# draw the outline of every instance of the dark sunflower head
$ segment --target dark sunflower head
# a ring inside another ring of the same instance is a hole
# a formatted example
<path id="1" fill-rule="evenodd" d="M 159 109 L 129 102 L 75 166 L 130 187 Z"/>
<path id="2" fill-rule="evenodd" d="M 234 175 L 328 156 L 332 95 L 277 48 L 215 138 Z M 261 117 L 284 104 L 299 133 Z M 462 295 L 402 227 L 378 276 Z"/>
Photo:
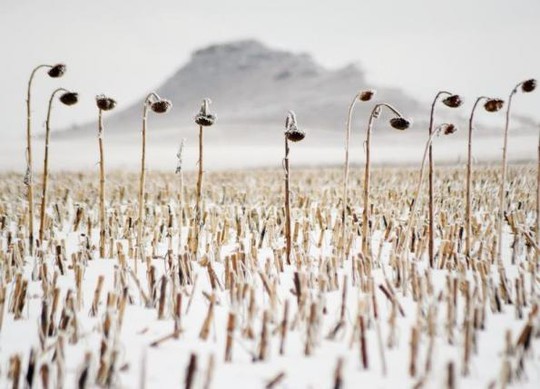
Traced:
<path id="1" fill-rule="evenodd" d="M 521 88 L 523 92 L 528 93 L 533 91 L 536 89 L 537 81 L 534 79 L 530 79 L 525 81 L 521 84 Z"/>
<path id="2" fill-rule="evenodd" d="M 161 114 L 162 113 L 167 113 L 172 108 L 172 104 L 170 100 L 160 98 L 150 104 L 150 107 L 153 112 Z"/>
<path id="3" fill-rule="evenodd" d="M 405 130 L 409 128 L 411 124 L 412 123 L 408 120 L 402 117 L 395 117 L 391 119 L 390 120 L 390 124 L 394 129 L 401 130 Z"/>
<path id="4" fill-rule="evenodd" d="M 298 127 L 295 113 L 293 111 L 289 111 L 285 124 L 286 129 L 285 134 L 286 139 L 292 142 L 299 142 L 305 138 L 306 133 Z"/>
<path id="5" fill-rule="evenodd" d="M 57 78 L 61 77 L 65 74 L 66 70 L 66 65 L 64 64 L 56 64 L 49 69 L 48 74 L 51 78 Z"/>
<path id="6" fill-rule="evenodd" d="M 502 109 L 504 105 L 504 100 L 496 98 L 489 98 L 484 105 L 485 110 L 489 112 L 496 112 Z"/>
<path id="7" fill-rule="evenodd" d="M 204 98 L 198 113 L 195 117 L 194 120 L 197 125 L 208 127 L 213 125 L 217 119 L 216 115 L 209 112 L 209 105 L 211 104 L 211 100 L 208 98 Z"/>
<path id="8" fill-rule="evenodd" d="M 372 99 L 376 92 L 373 90 L 366 90 L 359 93 L 359 100 L 364 101 L 364 102 L 369 101 Z"/>
<path id="9" fill-rule="evenodd" d="M 66 92 L 62 94 L 59 99 L 65 105 L 69 106 L 73 105 L 77 103 L 79 98 L 78 95 L 78 93 L 74 92 Z"/>
<path id="10" fill-rule="evenodd" d="M 442 125 L 441 126 L 441 130 L 443 135 L 450 135 L 455 133 L 458 131 L 458 127 L 451 123 L 446 123 Z"/>
<path id="11" fill-rule="evenodd" d="M 114 99 L 111 98 L 104 95 L 99 95 L 97 96 L 96 97 L 96 104 L 99 109 L 104 111 L 108 111 L 114 109 L 117 103 Z"/>
<path id="12" fill-rule="evenodd" d="M 443 104 L 451 108 L 456 108 L 460 107 L 463 103 L 463 102 L 462 98 L 458 95 L 454 94 L 449 96 L 444 99 L 443 100 Z"/>

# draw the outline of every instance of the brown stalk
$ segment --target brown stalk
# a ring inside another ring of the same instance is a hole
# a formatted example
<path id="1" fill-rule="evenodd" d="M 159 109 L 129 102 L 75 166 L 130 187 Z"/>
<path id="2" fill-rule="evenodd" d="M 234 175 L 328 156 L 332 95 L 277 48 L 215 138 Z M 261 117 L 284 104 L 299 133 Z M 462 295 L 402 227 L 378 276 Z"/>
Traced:
<path id="1" fill-rule="evenodd" d="M 210 301 L 207 314 L 202 326 L 199 334 L 199 338 L 203 340 L 207 340 L 210 331 L 210 327 L 212 323 L 214 314 L 215 295 L 212 295 Z"/>
<path id="2" fill-rule="evenodd" d="M 40 215 L 40 223 L 39 236 L 40 244 L 43 245 L 44 231 L 45 211 L 47 200 L 48 171 L 49 153 L 50 126 L 50 122 L 52 109 L 52 105 L 55 97 L 57 93 L 62 92 L 67 92 L 67 90 L 63 88 L 57 88 L 51 95 L 49 101 L 46 122 L 45 150 L 44 159 L 43 177 L 42 188 L 41 206 Z"/>
<path id="3" fill-rule="evenodd" d="M 279 351 L 280 355 L 284 355 L 285 351 L 285 343 L 287 334 L 288 324 L 288 322 L 289 300 L 286 300 L 285 303 L 284 308 L 283 317 L 282 321 L 280 325 L 280 347 Z"/>
<path id="4" fill-rule="evenodd" d="M 267 325 L 269 313 L 266 309 L 263 313 L 261 332 L 261 336 L 258 355 L 258 360 L 261 361 L 265 361 L 267 357 L 268 351 L 268 323 Z"/>
<path id="5" fill-rule="evenodd" d="M 429 225 L 429 262 L 432 268 L 434 261 L 434 207 L 433 203 L 434 181 L 434 168 L 433 153 L 432 144 L 433 143 L 429 142 L 428 159 L 429 157 L 429 211 L 428 215 Z M 435 107 L 438 100 L 442 95 L 451 95 L 451 93 L 446 91 L 441 91 L 437 93 L 437 94 L 432 103 L 430 114 L 429 135 L 430 139 L 434 130 L 434 119 Z"/>
<path id="6" fill-rule="evenodd" d="M 417 368 L 416 367 L 416 361 L 418 350 L 419 335 L 419 331 L 417 327 L 413 326 L 411 330 L 410 354 L 409 371 L 409 373 L 411 377 L 415 377 L 416 375 Z"/>
<path id="7" fill-rule="evenodd" d="M 508 102 L 506 109 L 504 136 L 502 162 L 500 187 L 499 210 L 497 229 L 497 234 L 498 238 L 497 243 L 496 259 L 502 262 L 502 234 L 504 219 L 504 217 L 506 210 L 505 204 L 506 194 L 505 190 L 507 174 L 507 157 L 508 135 L 510 125 L 511 111 L 512 99 L 519 89 L 526 82 L 521 82 L 515 86 L 509 95 Z"/>
<path id="8" fill-rule="evenodd" d="M 105 197 L 105 167 L 104 154 L 103 139 L 104 135 L 103 118 L 103 113 L 102 109 L 99 109 L 98 120 L 98 138 L 100 159 L 99 182 L 99 208 L 100 228 L 100 232 L 99 249 L 101 258 L 105 258 L 106 254 L 106 242 Z"/>
<path id="9" fill-rule="evenodd" d="M 197 214 L 196 219 L 199 225 L 202 223 L 202 197 L 203 175 L 204 172 L 203 167 L 203 152 L 204 150 L 203 127 L 201 124 L 199 127 L 199 151 L 198 168 L 197 183 L 196 202 L 196 206 Z"/>
<path id="10" fill-rule="evenodd" d="M 36 73 L 39 69 L 46 68 L 51 68 L 54 66 L 43 64 L 34 68 L 29 79 L 27 87 L 27 97 L 26 101 L 27 115 L 26 139 L 27 143 L 26 156 L 27 162 L 26 183 L 28 187 L 27 196 L 29 211 L 28 225 L 29 241 L 29 254 L 33 256 L 34 238 L 34 215 L 33 192 L 33 174 L 32 151 L 32 144 L 31 137 L 32 139 L 31 128 L 32 120 L 31 113 L 32 115 L 31 106 L 31 89 L 33 80 Z"/>
<path id="11" fill-rule="evenodd" d="M 145 209 L 145 195 L 146 159 L 146 136 L 147 124 L 148 108 L 152 107 L 153 110 L 157 113 L 165 113 L 170 107 L 170 102 L 163 100 L 154 92 L 148 94 L 144 101 L 143 105 L 142 132 L 141 170 L 139 186 L 138 207 L 137 234 L 137 247 L 139 251 L 139 257 L 143 262 L 145 258 L 145 253 L 143 241 L 143 231 L 145 215 L 144 211 Z M 154 104 L 159 104 L 161 103 L 165 103 L 165 110 L 157 110 L 153 109 Z M 134 258 L 135 262 L 135 273 L 137 273 L 137 258 Z"/>
<path id="12" fill-rule="evenodd" d="M 289 153 L 290 149 L 287 137 L 285 137 L 285 156 L 284 160 L 285 178 L 285 228 L 286 250 L 286 260 L 288 265 L 292 264 L 291 263 L 291 225 L 290 202 L 290 176 L 289 157 Z"/>
<path id="13" fill-rule="evenodd" d="M 349 150 L 352 122 L 352 118 L 355 106 L 358 101 L 369 101 L 374 92 L 372 91 L 360 91 L 354 98 L 349 106 L 347 119 L 346 130 L 345 158 L 344 169 L 343 193 L 342 204 L 342 214 L 341 237 L 341 248 L 343 249 L 342 256 L 345 254 L 345 243 L 346 219 L 346 215 L 348 203 L 348 189 L 349 167 Z M 366 93 L 370 94 L 367 100 L 362 96 L 367 96 Z"/>
<path id="14" fill-rule="evenodd" d="M 104 276 L 101 274 L 98 278 L 97 285 L 94 293 L 94 297 L 90 313 L 90 316 L 94 317 L 97 315 L 99 302 L 102 288 L 104 280 Z"/>
<path id="15" fill-rule="evenodd" d="M 234 336 L 234 332 L 236 324 L 236 315 L 232 312 L 230 312 L 228 317 L 227 326 L 226 348 L 225 349 L 225 362 L 232 362 L 232 351 Z"/>
<path id="16" fill-rule="evenodd" d="M 19 387 L 20 378 L 21 372 L 21 359 L 19 355 L 14 355 L 10 357 L 9 362 L 8 378 L 11 379 L 12 383 L 12 389 L 18 389 Z"/>
<path id="17" fill-rule="evenodd" d="M 366 148 L 366 161 L 365 166 L 364 189 L 364 201 L 362 227 L 362 254 L 371 256 L 370 249 L 371 244 L 370 239 L 370 231 L 369 227 L 370 219 L 370 206 L 369 202 L 370 188 L 371 170 L 370 155 L 371 135 L 375 119 L 379 117 L 382 108 L 386 108 L 396 115 L 397 117 L 401 118 L 403 117 L 399 111 L 389 104 L 385 103 L 379 103 L 372 110 L 369 118 L 365 142 Z"/>
<path id="18" fill-rule="evenodd" d="M 360 333 L 360 352 L 361 360 L 363 368 L 367 370 L 369 367 L 367 348 L 366 337 L 366 332 L 364 318 L 361 314 L 358 318 L 359 323 Z"/>
<path id="19" fill-rule="evenodd" d="M 194 386 L 195 375 L 197 371 L 197 355 L 193 353 L 192 353 L 190 357 L 189 363 L 187 368 L 185 382 L 185 389 L 192 389 Z"/>
<path id="20" fill-rule="evenodd" d="M 333 389 L 341 389 L 344 387 L 343 378 L 343 366 L 344 362 L 343 358 L 339 357 L 337 361 L 336 367 L 334 373 L 334 382 Z"/>
<path id="21" fill-rule="evenodd" d="M 471 247 L 472 229 L 471 225 L 472 203 L 472 171 L 473 173 L 472 164 L 472 139 L 474 114 L 477 106 L 482 100 L 488 100 L 489 98 L 485 96 L 482 96 L 477 98 L 473 106 L 469 120 L 468 143 L 467 175 L 466 176 L 466 246 L 466 252 L 467 258 L 471 258 Z"/>
<path id="22" fill-rule="evenodd" d="M 272 389 L 282 382 L 286 376 L 286 373 L 284 372 L 280 372 L 274 377 L 266 384 L 265 389 Z"/>

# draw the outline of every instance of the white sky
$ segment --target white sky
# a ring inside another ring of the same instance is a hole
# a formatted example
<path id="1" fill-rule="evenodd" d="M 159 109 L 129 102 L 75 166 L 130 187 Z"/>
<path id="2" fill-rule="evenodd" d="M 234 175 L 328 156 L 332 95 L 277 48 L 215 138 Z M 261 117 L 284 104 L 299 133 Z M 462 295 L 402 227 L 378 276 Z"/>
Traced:
<path id="1" fill-rule="evenodd" d="M 35 81 L 35 132 L 42 130 L 44 110 L 50 90 L 59 85 L 81 92 L 81 104 L 74 107 L 58 106 L 53 125 L 57 127 L 87 120 L 95 115 L 94 95 L 104 92 L 118 99 L 120 107 L 125 106 L 157 86 L 187 60 L 192 50 L 213 43 L 246 38 L 257 38 L 272 47 L 308 52 L 327 67 L 339 67 L 351 62 L 359 62 L 373 84 L 397 86 L 428 103 L 438 89 L 449 89 L 463 94 L 470 106 L 477 95 L 484 94 L 506 97 L 515 83 L 529 77 L 540 78 L 540 0 L 328 0 L 215 0 L 211 1 L 159 0 L 0 0 L 0 45 L 2 52 L 0 79 L 0 100 L 2 107 L 0 118 L 0 134 L 4 140 L 8 136 L 23 136 L 25 125 L 25 95 L 27 79 L 33 66 L 42 63 L 66 62 L 69 70 L 63 80 L 52 80 L 43 75 Z M 528 114 L 540 120 L 540 93 L 519 97 L 514 111 Z M 355 91 L 351 85 L 351 96 Z"/>

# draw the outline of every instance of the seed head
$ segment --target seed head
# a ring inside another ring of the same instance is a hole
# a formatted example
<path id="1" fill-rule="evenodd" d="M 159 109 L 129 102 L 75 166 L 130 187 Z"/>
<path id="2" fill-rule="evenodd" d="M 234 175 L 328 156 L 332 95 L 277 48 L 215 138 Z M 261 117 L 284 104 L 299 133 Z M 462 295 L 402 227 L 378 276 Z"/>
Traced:
<path id="1" fill-rule="evenodd" d="M 102 94 L 103 95 L 100 95 L 96 96 L 96 102 L 97 106 L 100 110 L 107 111 L 114 109 L 116 105 L 117 104 L 115 100 L 106 96 Z"/>
<path id="2" fill-rule="evenodd" d="M 170 100 L 160 98 L 160 99 L 157 100 L 151 103 L 150 107 L 153 112 L 158 113 L 166 113 L 172 108 L 172 104 Z"/>
<path id="3" fill-rule="evenodd" d="M 504 105 L 504 100 L 496 98 L 492 98 L 494 99 L 490 99 L 484 104 L 484 108 L 489 112 L 496 112 L 500 110 Z"/>
<path id="4" fill-rule="evenodd" d="M 445 123 L 440 126 L 443 135 L 449 135 L 453 134 L 458 131 L 458 127 L 451 123 Z"/>
<path id="5" fill-rule="evenodd" d="M 375 95 L 376 91 L 374 90 L 366 90 L 359 93 L 359 100 L 366 102 L 367 101 L 371 100 L 374 95 Z"/>
<path id="6" fill-rule="evenodd" d="M 528 93 L 533 91 L 536 89 L 537 81 L 534 79 L 530 79 L 528 80 L 523 82 L 521 86 L 522 91 L 526 93 Z"/>
<path id="7" fill-rule="evenodd" d="M 202 102 L 199 113 L 196 115 L 194 119 L 196 124 L 202 126 L 209 127 L 207 126 L 212 126 L 217 118 L 216 115 L 210 113 L 209 110 L 209 104 L 211 104 L 211 100 L 209 98 L 205 98 Z"/>
<path id="8" fill-rule="evenodd" d="M 306 134 L 303 130 L 299 129 L 297 125 L 296 116 L 293 111 L 289 111 L 288 115 L 286 119 L 285 126 L 286 127 L 285 136 L 289 141 L 294 142 L 298 142 L 304 139 Z"/>
<path id="9" fill-rule="evenodd" d="M 390 120 L 390 124 L 394 129 L 401 130 L 405 130 L 410 127 L 411 124 L 410 121 L 402 117 L 395 117 Z"/>
<path id="10" fill-rule="evenodd" d="M 51 78 L 57 78 L 61 77 L 65 74 L 66 70 L 66 65 L 62 64 L 56 64 L 51 68 L 49 69 L 48 74 Z"/>
<path id="11" fill-rule="evenodd" d="M 451 108 L 456 108 L 461 106 L 463 102 L 460 96 L 455 94 L 450 96 L 449 96 L 444 99 L 443 102 L 445 105 Z"/>
<path id="12" fill-rule="evenodd" d="M 65 92 L 59 98 L 62 103 L 68 106 L 70 106 L 76 104 L 78 101 L 78 93 L 74 92 Z"/>

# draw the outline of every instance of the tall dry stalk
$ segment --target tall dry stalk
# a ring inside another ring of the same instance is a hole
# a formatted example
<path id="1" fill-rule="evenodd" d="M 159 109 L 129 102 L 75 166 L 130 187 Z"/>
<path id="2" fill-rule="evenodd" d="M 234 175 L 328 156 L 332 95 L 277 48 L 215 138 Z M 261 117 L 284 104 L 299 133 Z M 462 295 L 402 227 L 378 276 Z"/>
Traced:
<path id="1" fill-rule="evenodd" d="M 34 68 L 28 81 L 26 105 L 27 111 L 27 121 L 26 136 L 27 144 L 26 153 L 27 165 L 25 177 L 25 183 L 27 186 L 27 196 L 29 216 L 28 222 L 29 242 L 29 254 L 33 255 L 34 237 L 34 215 L 33 192 L 33 170 L 31 132 L 32 117 L 31 114 L 31 89 L 33 80 L 36 73 L 39 69 L 45 68 L 49 68 L 48 75 L 52 78 L 58 78 L 64 75 L 66 68 L 64 64 L 49 65 L 43 64 Z"/>
<path id="2" fill-rule="evenodd" d="M 505 200 L 506 196 L 505 191 L 507 171 L 507 154 L 508 134 L 510 123 L 511 106 L 513 97 L 520 88 L 524 93 L 528 93 L 534 91 L 536 87 L 536 80 L 531 79 L 518 83 L 514 88 L 509 95 L 506 113 L 502 161 L 499 206 L 499 211 L 497 229 L 498 240 L 497 238 L 496 260 L 502 261 L 502 232 L 505 210 Z"/>
<path id="3" fill-rule="evenodd" d="M 284 168 L 285 172 L 285 230 L 286 248 L 286 256 L 287 264 L 291 264 L 291 260 L 290 260 L 292 244 L 291 235 L 291 222 L 290 199 L 290 177 L 289 154 L 290 150 L 289 141 L 294 142 L 298 142 L 304 139 L 305 135 L 305 132 L 297 127 L 297 122 L 295 113 L 293 111 L 289 111 L 285 123 L 285 127 L 286 129 L 284 134 L 285 146 Z"/>
<path id="4" fill-rule="evenodd" d="M 185 144 L 185 137 L 181 141 L 177 155 L 177 165 L 175 173 L 179 175 L 179 186 L 178 209 L 178 227 L 179 231 L 178 246 L 178 255 L 182 254 L 182 241 L 183 233 L 182 235 L 183 221 L 184 191 L 183 163 L 183 152 Z"/>
<path id="5" fill-rule="evenodd" d="M 434 182 L 434 165 L 432 144 L 430 144 L 429 149 L 429 211 L 428 215 L 429 223 L 429 232 L 428 230 L 429 238 L 429 262 L 431 266 L 434 261 L 434 206 L 433 202 Z M 434 125 L 434 117 L 436 104 L 441 96 L 447 96 L 443 101 L 444 104 L 449 107 L 454 108 L 461 107 L 462 101 L 459 95 L 455 95 L 447 91 L 439 91 L 432 102 L 430 114 L 429 133 L 429 137 L 432 134 Z"/>
<path id="6" fill-rule="evenodd" d="M 426 144 L 422 160 L 418 183 L 416 188 L 412 206 L 412 208 L 409 213 L 408 223 L 403 236 L 398 246 L 397 252 L 400 254 L 407 251 L 408 247 L 410 233 L 416 214 L 417 207 L 420 200 L 421 188 L 424 176 L 425 167 L 429 154 L 429 149 L 435 137 L 441 134 L 448 135 L 455 133 L 458 129 L 452 124 L 443 124 L 432 131 Z"/>
<path id="7" fill-rule="evenodd" d="M 390 120 L 390 124 L 394 129 L 403 131 L 410 127 L 410 121 L 404 118 L 399 111 L 389 104 L 385 103 L 380 103 L 375 106 L 371 112 L 368 123 L 365 145 L 366 145 L 366 159 L 365 166 L 364 189 L 364 204 L 362 230 L 362 250 L 365 256 L 369 253 L 370 242 L 369 233 L 370 206 L 369 202 L 370 182 L 370 154 L 371 135 L 375 119 L 377 119 L 380 115 L 382 108 L 386 107 L 388 109 L 396 116 Z"/>
<path id="8" fill-rule="evenodd" d="M 155 113 L 166 113 L 172 108 L 172 103 L 168 100 L 162 99 L 156 92 L 152 92 L 144 99 L 142 131 L 142 143 L 141 166 L 140 180 L 139 185 L 138 208 L 137 235 L 137 246 L 141 260 L 144 260 L 143 236 L 145 196 L 144 192 L 146 169 L 146 137 L 147 121 L 148 107 Z M 137 260 L 135 257 L 135 270 L 137 266 Z"/>
<path id="9" fill-rule="evenodd" d="M 474 115 L 477 105 L 483 100 L 488 100 L 484 106 L 487 112 L 495 112 L 501 109 L 503 104 L 503 100 L 489 98 L 485 96 L 482 96 L 477 98 L 474 104 L 469 118 L 468 139 L 468 150 L 466 180 L 466 215 L 465 219 L 466 225 L 465 229 L 466 231 L 466 255 L 469 259 L 471 255 L 471 244 L 472 230 L 471 226 L 472 204 L 472 139 Z"/>
<path id="10" fill-rule="evenodd" d="M 99 201 L 100 203 L 99 208 L 100 230 L 99 247 L 100 257 L 103 258 L 106 256 L 106 234 L 105 189 L 105 168 L 104 147 L 103 143 L 104 139 L 103 111 L 113 110 L 116 105 L 116 101 L 113 99 L 102 95 L 96 96 L 96 104 L 98 108 L 98 139 L 100 159 L 99 186 Z"/>
<path id="11" fill-rule="evenodd" d="M 57 88 L 51 95 L 49 101 L 46 122 L 46 129 L 45 148 L 44 159 L 43 178 L 42 191 L 40 215 L 40 221 L 39 236 L 40 244 L 43 244 L 44 230 L 45 211 L 47 200 L 48 170 L 49 154 L 50 126 L 50 122 L 53 102 L 57 93 L 64 92 L 60 97 L 60 101 L 65 105 L 70 106 L 76 104 L 78 101 L 78 94 L 67 90 L 63 88 Z"/>
<path id="12" fill-rule="evenodd" d="M 348 188 L 349 166 L 349 149 L 351 133 L 353 112 L 357 102 L 360 101 L 366 102 L 371 100 L 375 93 L 373 90 L 365 90 L 367 91 L 362 91 L 355 95 L 354 99 L 349 106 L 346 127 L 345 157 L 344 170 L 343 192 L 342 205 L 342 223 L 341 238 L 342 252 L 344 256 L 345 250 L 346 215 L 348 202 Z"/>
<path id="13" fill-rule="evenodd" d="M 212 101 L 208 98 L 204 98 L 199 112 L 195 117 L 195 123 L 199 125 L 199 148 L 198 171 L 197 181 L 196 202 L 196 218 L 198 229 L 196 236 L 196 241 L 195 250 L 197 253 L 199 242 L 203 216 L 202 205 L 202 192 L 204 168 L 203 161 L 204 142 L 203 135 L 204 137 L 203 128 L 208 127 L 213 125 L 216 119 L 216 115 L 209 113 L 209 105 Z"/>

